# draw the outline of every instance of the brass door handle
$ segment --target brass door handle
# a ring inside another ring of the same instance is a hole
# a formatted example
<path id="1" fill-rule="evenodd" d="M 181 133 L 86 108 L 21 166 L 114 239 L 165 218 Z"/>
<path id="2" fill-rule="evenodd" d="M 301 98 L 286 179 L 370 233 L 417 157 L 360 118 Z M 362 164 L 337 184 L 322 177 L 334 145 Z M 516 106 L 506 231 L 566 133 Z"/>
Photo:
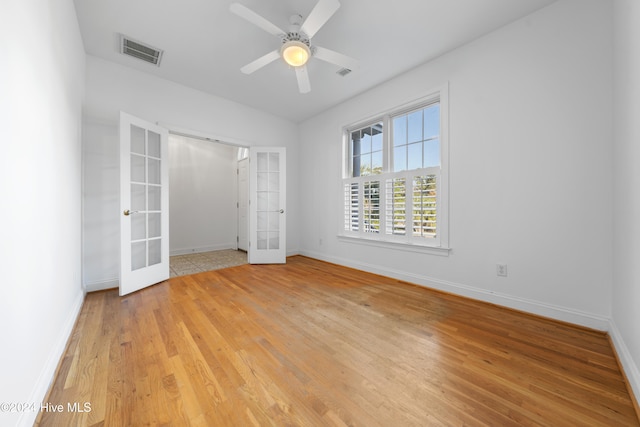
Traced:
<path id="1" fill-rule="evenodd" d="M 128 209 L 123 212 L 123 213 L 126 217 L 127 216 L 140 212 L 138 211 L 131 211 Z"/>

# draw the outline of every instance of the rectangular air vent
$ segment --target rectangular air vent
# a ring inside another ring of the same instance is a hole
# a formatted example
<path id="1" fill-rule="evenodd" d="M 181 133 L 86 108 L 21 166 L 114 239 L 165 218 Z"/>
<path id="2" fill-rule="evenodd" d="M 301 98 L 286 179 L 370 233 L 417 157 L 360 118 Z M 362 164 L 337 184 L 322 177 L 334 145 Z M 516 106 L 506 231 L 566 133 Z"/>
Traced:
<path id="1" fill-rule="evenodd" d="M 137 58 L 149 63 L 159 66 L 163 51 L 143 43 L 131 39 L 123 35 L 121 36 L 120 51 L 121 53 L 127 55 Z"/>
<path id="2" fill-rule="evenodd" d="M 336 72 L 337 74 L 343 77 L 349 74 L 352 70 L 347 68 L 342 68 Z"/>

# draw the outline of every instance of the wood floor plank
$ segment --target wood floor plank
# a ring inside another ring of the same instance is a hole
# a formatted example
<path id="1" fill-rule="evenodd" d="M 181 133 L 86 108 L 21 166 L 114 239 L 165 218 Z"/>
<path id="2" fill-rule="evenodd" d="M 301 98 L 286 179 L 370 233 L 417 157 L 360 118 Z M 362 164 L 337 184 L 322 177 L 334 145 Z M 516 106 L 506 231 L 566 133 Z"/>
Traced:
<path id="1" fill-rule="evenodd" d="M 408 284 L 404 282 L 298 256 L 289 258 L 286 265 L 247 265 L 175 278 L 121 298 L 115 290 L 88 294 L 47 399 L 51 404 L 90 403 L 91 411 L 40 412 L 39 426 L 239 426 L 426 426 L 640 426 L 631 397 L 606 334 Z"/>

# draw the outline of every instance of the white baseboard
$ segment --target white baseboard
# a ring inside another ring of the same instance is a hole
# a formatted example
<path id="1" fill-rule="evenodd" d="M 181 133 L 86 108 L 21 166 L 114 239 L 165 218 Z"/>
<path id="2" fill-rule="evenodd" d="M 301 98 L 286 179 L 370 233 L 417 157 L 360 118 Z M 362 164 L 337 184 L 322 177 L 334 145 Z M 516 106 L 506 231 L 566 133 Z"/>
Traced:
<path id="1" fill-rule="evenodd" d="M 234 251 L 237 247 L 237 242 L 227 242 L 229 243 L 218 244 L 199 247 L 181 248 L 174 249 L 170 250 L 170 256 L 184 255 L 191 254 L 213 251 L 219 250 L 234 249 Z"/>
<path id="2" fill-rule="evenodd" d="M 434 289 L 522 311 L 602 331 L 609 331 L 610 319 L 606 317 L 593 314 L 570 308 L 555 305 L 519 297 L 480 289 L 469 285 L 447 281 L 413 273 L 409 273 L 378 265 L 369 264 L 342 258 L 333 257 L 311 251 L 301 251 L 302 255 L 361 270 L 390 277 Z"/>
<path id="3" fill-rule="evenodd" d="M 612 319 L 609 326 L 609 334 L 616 351 L 619 360 L 628 382 L 635 396 L 636 403 L 640 405 L 640 370 L 632 356 L 617 326 Z"/>
<path id="4" fill-rule="evenodd" d="M 86 292 L 92 292 L 110 289 L 117 288 L 119 287 L 119 279 L 115 278 L 116 279 L 109 279 L 101 281 L 85 283 L 84 288 Z"/>
<path id="5" fill-rule="evenodd" d="M 68 340 L 72 333 L 84 301 L 85 293 L 81 291 L 73 304 L 73 306 L 59 334 L 54 347 L 49 354 L 29 399 L 25 402 L 32 402 L 37 405 L 44 400 L 49 389 L 55 377 L 56 371 L 66 348 Z M 21 413 L 16 426 L 33 426 L 38 415 L 39 411 L 32 412 L 26 411 Z"/>

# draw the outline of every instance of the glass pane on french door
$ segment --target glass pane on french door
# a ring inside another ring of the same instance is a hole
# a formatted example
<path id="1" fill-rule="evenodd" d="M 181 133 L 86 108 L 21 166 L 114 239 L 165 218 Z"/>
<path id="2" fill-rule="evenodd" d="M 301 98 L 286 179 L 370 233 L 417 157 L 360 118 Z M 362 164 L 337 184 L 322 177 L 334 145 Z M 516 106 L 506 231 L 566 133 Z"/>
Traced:
<path id="1" fill-rule="evenodd" d="M 133 271 L 157 264 L 161 262 L 162 237 L 161 231 L 161 184 L 161 154 L 160 134 L 149 130 L 131 124 L 131 151 L 130 155 L 131 173 L 131 197 L 130 201 L 131 231 L 131 270 Z"/>

